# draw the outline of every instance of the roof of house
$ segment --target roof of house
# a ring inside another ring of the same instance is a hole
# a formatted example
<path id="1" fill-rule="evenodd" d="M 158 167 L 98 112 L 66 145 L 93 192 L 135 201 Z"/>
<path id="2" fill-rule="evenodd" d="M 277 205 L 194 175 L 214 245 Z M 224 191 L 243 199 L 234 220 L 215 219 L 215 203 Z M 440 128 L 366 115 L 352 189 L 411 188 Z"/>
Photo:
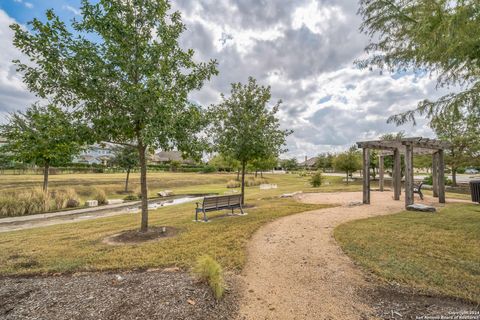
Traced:
<path id="1" fill-rule="evenodd" d="M 315 166 L 316 162 L 318 158 L 319 157 L 313 157 L 311 158 L 306 160 L 306 161 L 299 163 L 299 166 L 308 166 L 310 167 Z"/>
<path id="2" fill-rule="evenodd" d="M 154 160 L 159 162 L 176 161 L 183 161 L 182 152 L 178 151 L 161 151 L 157 153 L 156 153 L 154 157 Z"/>

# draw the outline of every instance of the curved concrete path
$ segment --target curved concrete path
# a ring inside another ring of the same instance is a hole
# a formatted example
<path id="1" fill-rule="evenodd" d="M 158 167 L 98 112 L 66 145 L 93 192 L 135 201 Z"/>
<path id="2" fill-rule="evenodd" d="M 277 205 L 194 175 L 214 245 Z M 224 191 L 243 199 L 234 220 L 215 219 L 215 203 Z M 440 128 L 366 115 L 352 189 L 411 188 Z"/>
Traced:
<path id="1" fill-rule="evenodd" d="M 247 263 L 242 276 L 243 280 L 242 297 L 240 304 L 240 319 L 290 319 L 372 319 L 372 311 L 362 297 L 362 292 L 370 286 L 362 273 L 342 251 L 333 238 L 333 230 L 335 226 L 347 221 L 369 217 L 390 214 L 404 210 L 404 201 L 393 201 L 391 192 L 372 192 L 371 205 L 361 205 L 361 192 L 347 192 L 346 193 L 304 194 L 299 197 L 300 201 L 312 203 L 335 203 L 341 206 L 307 212 L 281 218 L 263 227 L 255 233 L 249 245 Z M 433 204 L 434 198 L 427 197 L 423 203 Z"/>

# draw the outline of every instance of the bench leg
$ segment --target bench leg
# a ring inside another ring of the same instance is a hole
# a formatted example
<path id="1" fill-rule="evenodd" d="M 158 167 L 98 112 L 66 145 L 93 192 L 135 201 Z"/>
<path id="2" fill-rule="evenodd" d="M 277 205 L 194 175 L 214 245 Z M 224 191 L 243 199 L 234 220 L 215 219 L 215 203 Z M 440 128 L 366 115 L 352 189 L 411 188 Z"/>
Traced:
<path id="1" fill-rule="evenodd" d="M 244 215 L 245 214 L 241 205 L 240 206 L 240 210 L 242 215 Z"/>
<path id="2" fill-rule="evenodd" d="M 206 211 L 203 211 L 204 216 L 204 220 L 203 218 L 204 222 L 208 222 L 208 220 L 207 216 Z"/>

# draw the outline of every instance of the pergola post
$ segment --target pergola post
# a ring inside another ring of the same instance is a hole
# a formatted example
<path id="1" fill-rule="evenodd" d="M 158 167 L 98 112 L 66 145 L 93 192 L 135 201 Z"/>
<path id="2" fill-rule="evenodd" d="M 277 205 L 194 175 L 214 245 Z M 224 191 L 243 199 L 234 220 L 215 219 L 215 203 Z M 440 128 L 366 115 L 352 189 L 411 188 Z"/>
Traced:
<path id="1" fill-rule="evenodd" d="M 438 152 L 435 152 L 432 156 L 432 185 L 433 197 L 437 197 L 438 199 Z"/>
<path id="2" fill-rule="evenodd" d="M 400 152 L 398 148 L 397 147 L 394 151 L 394 155 L 393 178 L 394 200 L 398 200 L 400 199 L 401 189 L 401 161 Z"/>
<path id="3" fill-rule="evenodd" d="M 370 204 L 370 173 L 369 175 L 370 160 L 369 149 L 367 148 L 363 148 L 363 203 L 366 204 Z"/>
<path id="4" fill-rule="evenodd" d="M 444 177 L 445 173 L 444 152 L 441 148 L 438 152 L 438 170 L 437 175 L 438 173 L 438 180 L 437 178 L 438 184 L 438 191 L 439 203 L 445 203 L 445 181 Z"/>
<path id="5" fill-rule="evenodd" d="M 413 181 L 414 177 L 413 170 L 413 145 L 408 143 L 404 146 L 406 147 L 405 156 L 405 205 L 406 207 L 414 203 L 413 190 Z"/>
<path id="6" fill-rule="evenodd" d="M 384 157 L 385 156 L 381 155 L 379 157 L 379 190 L 383 192 L 384 190 Z"/>

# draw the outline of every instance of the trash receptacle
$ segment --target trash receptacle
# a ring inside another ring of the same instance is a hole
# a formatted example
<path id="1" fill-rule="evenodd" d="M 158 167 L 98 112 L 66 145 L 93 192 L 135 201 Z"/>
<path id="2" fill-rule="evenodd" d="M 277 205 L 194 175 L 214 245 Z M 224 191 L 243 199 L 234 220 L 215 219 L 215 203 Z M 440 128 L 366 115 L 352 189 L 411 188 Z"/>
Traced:
<path id="1" fill-rule="evenodd" d="M 472 202 L 475 202 L 480 203 L 480 180 L 473 180 L 475 181 L 470 181 L 470 188 L 472 200 Z"/>

